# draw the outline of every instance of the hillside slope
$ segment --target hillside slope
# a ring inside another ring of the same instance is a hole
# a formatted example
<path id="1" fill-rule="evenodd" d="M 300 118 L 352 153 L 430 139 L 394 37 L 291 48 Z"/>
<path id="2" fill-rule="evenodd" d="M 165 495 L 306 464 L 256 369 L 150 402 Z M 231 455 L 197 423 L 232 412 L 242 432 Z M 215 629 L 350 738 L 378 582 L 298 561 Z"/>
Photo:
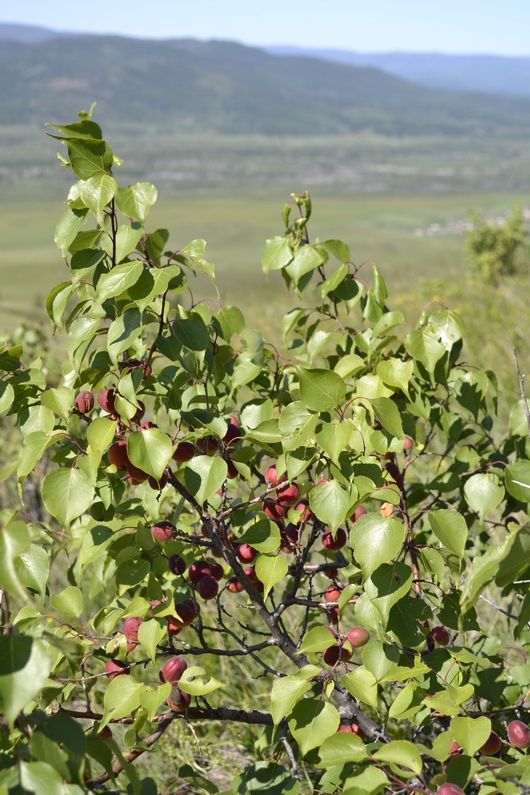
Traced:
<path id="1" fill-rule="evenodd" d="M 258 49 L 227 41 L 168 40 L 159 42 L 110 36 L 78 36 L 27 43 L 3 40 L 0 50 L 0 125 L 69 120 L 76 111 L 98 101 L 98 116 L 110 122 L 133 122 L 180 132 L 209 131 L 228 134 L 319 135 L 366 131 L 387 135 L 455 135 L 524 137 L 530 123 L 530 100 L 443 91 L 423 88 L 371 67 L 354 67 L 307 57 L 276 57 Z"/>

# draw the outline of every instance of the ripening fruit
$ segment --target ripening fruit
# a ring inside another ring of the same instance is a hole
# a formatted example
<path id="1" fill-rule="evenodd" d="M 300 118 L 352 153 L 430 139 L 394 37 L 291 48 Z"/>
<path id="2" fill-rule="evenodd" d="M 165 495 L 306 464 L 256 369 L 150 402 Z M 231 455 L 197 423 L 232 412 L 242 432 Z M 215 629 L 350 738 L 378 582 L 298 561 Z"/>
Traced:
<path id="1" fill-rule="evenodd" d="M 460 745 L 455 741 L 454 740 L 449 748 L 449 755 L 452 756 L 459 754 L 462 749 Z"/>
<path id="2" fill-rule="evenodd" d="M 125 468 L 130 462 L 127 453 L 127 445 L 126 441 L 121 440 L 112 444 L 107 451 L 108 461 L 119 469 Z"/>
<path id="3" fill-rule="evenodd" d="M 155 541 L 163 542 L 172 539 L 176 533 L 176 527 L 170 522 L 166 520 L 161 520 L 153 525 L 150 530 Z"/>
<path id="4" fill-rule="evenodd" d="M 200 580 L 198 584 L 198 590 L 199 594 L 203 599 L 208 600 L 214 599 L 217 595 L 219 586 L 216 578 L 211 575 L 207 575 Z"/>
<path id="5" fill-rule="evenodd" d="M 181 629 L 191 624 L 196 617 L 196 611 L 194 606 L 184 602 L 175 605 L 176 616 L 168 616 L 168 622 L 171 618 L 171 624 L 176 628 Z"/>
<path id="6" fill-rule="evenodd" d="M 187 661 L 181 657 L 175 656 L 170 658 L 169 658 L 159 671 L 159 678 L 162 683 L 168 682 L 173 683 L 178 682 L 187 668 Z"/>
<path id="7" fill-rule="evenodd" d="M 164 471 L 160 480 L 158 482 L 154 477 L 150 476 L 148 480 L 149 485 L 153 490 L 160 491 L 167 485 L 169 478 L 167 471 Z"/>
<path id="8" fill-rule="evenodd" d="M 366 735 L 363 731 L 357 724 L 352 722 L 347 724 L 340 724 L 337 732 L 343 732 L 352 733 L 358 735 L 361 739 L 365 739 Z"/>
<path id="9" fill-rule="evenodd" d="M 144 619 L 140 617 L 135 617 L 131 616 L 126 619 L 124 623 L 123 632 L 129 642 L 138 639 L 138 631 L 141 624 L 143 623 Z"/>
<path id="10" fill-rule="evenodd" d="M 300 496 L 300 489 L 296 483 L 282 485 L 277 490 L 277 496 L 278 500 L 282 506 L 292 506 L 297 502 Z"/>
<path id="11" fill-rule="evenodd" d="M 136 467 L 129 461 L 127 464 L 127 470 L 129 483 L 132 485 L 137 485 L 145 481 L 149 478 L 149 474 Z"/>
<path id="12" fill-rule="evenodd" d="M 192 459 L 196 452 L 196 448 L 191 442 L 183 441 L 178 444 L 173 453 L 172 457 L 174 461 L 179 463 L 186 462 Z"/>
<path id="13" fill-rule="evenodd" d="M 361 516 L 362 516 L 368 513 L 368 512 L 364 505 L 361 505 L 357 507 L 357 508 L 354 512 L 350 518 L 350 521 L 354 522 L 361 518 Z"/>
<path id="14" fill-rule="evenodd" d="M 167 628 L 168 633 L 170 636 L 177 635 L 180 633 L 184 626 L 181 621 L 173 616 L 166 616 Z"/>
<path id="15" fill-rule="evenodd" d="M 231 420 L 228 424 L 227 431 L 223 438 L 223 442 L 227 445 L 229 445 L 240 439 L 242 435 L 239 426 L 235 424 L 234 419 L 236 418 L 231 418 Z"/>
<path id="16" fill-rule="evenodd" d="M 104 411 L 111 414 L 115 412 L 115 394 L 114 390 L 110 389 L 106 389 L 99 393 L 97 400 L 99 404 Z"/>
<path id="17" fill-rule="evenodd" d="M 444 626 L 438 626 L 433 628 L 431 633 L 432 637 L 437 644 L 443 646 L 448 645 L 450 641 L 450 637 L 448 629 Z"/>
<path id="18" fill-rule="evenodd" d="M 330 585 L 325 589 L 324 594 L 324 598 L 326 602 L 337 602 L 340 598 L 342 592 L 340 588 L 335 585 Z"/>
<path id="19" fill-rule="evenodd" d="M 284 534 L 286 540 L 292 544 L 298 544 L 300 536 L 300 532 L 298 526 L 291 523 L 289 523 L 285 529 Z"/>
<path id="20" fill-rule="evenodd" d="M 439 787 L 436 791 L 436 795 L 465 795 L 465 792 L 457 785 L 453 783 L 447 782 Z"/>
<path id="21" fill-rule="evenodd" d="M 230 458 L 226 458 L 227 468 L 227 478 L 232 479 L 238 477 L 240 473 L 235 464 Z"/>
<path id="22" fill-rule="evenodd" d="M 208 565 L 210 566 L 210 572 L 213 577 L 219 582 L 224 576 L 224 570 L 222 566 L 218 563 L 214 561 L 208 561 Z"/>
<path id="23" fill-rule="evenodd" d="M 339 644 L 334 644 L 323 651 L 323 659 L 326 664 L 330 666 L 334 666 L 340 661 L 344 662 L 349 660 L 353 654 L 349 650 Z"/>
<path id="24" fill-rule="evenodd" d="M 303 511 L 298 521 L 299 524 L 306 522 L 312 517 L 313 513 L 309 507 L 309 502 L 304 499 L 298 502 L 295 506 L 295 511 Z"/>
<path id="25" fill-rule="evenodd" d="M 262 508 L 267 517 L 276 522 L 283 518 L 286 514 L 286 508 L 279 503 L 275 501 L 271 500 L 265 500 L 262 504 Z"/>
<path id="26" fill-rule="evenodd" d="M 508 725 L 507 729 L 508 739 L 511 744 L 517 748 L 524 749 L 530 747 L 530 728 L 522 722 L 518 720 L 513 720 Z"/>
<path id="27" fill-rule="evenodd" d="M 412 449 L 414 445 L 414 441 L 411 436 L 405 435 L 404 440 L 403 448 L 406 452 Z"/>
<path id="28" fill-rule="evenodd" d="M 343 548 L 347 541 L 347 536 L 346 531 L 342 528 L 338 528 L 334 538 L 330 529 L 324 532 L 322 539 L 322 544 L 324 548 L 330 551 L 337 551 Z"/>
<path id="29" fill-rule="evenodd" d="M 246 566 L 243 570 L 246 575 L 249 579 L 254 587 L 260 592 L 264 592 L 264 586 L 257 576 L 255 570 L 255 566 Z"/>
<path id="30" fill-rule="evenodd" d="M 167 703 L 172 711 L 181 713 L 185 712 L 191 702 L 191 695 L 179 689 L 178 687 L 174 686 L 171 691 L 169 696 L 167 699 Z"/>
<path id="31" fill-rule="evenodd" d="M 501 744 L 501 740 L 499 736 L 495 731 L 491 731 L 489 738 L 479 750 L 480 752 L 490 756 L 494 755 L 500 750 Z"/>
<path id="32" fill-rule="evenodd" d="M 140 423 L 145 413 L 146 409 L 145 405 L 142 401 L 138 401 L 139 407 L 136 413 L 133 418 L 133 422 L 138 423 L 136 424 Z"/>
<path id="33" fill-rule="evenodd" d="M 239 593 L 244 590 L 242 585 L 234 575 L 227 582 L 226 588 L 229 592 L 234 593 Z"/>
<path id="34" fill-rule="evenodd" d="M 384 469 L 386 470 L 393 480 L 398 489 L 401 489 L 403 486 L 403 477 L 397 466 L 395 462 L 391 461 L 384 465 Z M 387 481 L 388 485 L 392 485 L 392 481 Z"/>
<path id="35" fill-rule="evenodd" d="M 204 560 L 199 560 L 192 563 L 189 567 L 188 572 L 190 581 L 194 584 L 197 584 L 202 578 L 211 574 L 210 566 L 208 562 Z"/>
<path id="36" fill-rule="evenodd" d="M 218 442 L 216 437 L 212 436 L 208 436 L 197 440 L 196 444 L 200 451 L 208 455 L 212 455 L 217 452 L 218 452 L 219 448 Z"/>
<path id="37" fill-rule="evenodd" d="M 186 570 L 186 564 L 184 560 L 181 556 L 177 554 L 172 554 L 168 559 L 168 567 L 171 573 L 175 575 L 182 575 Z"/>
<path id="38" fill-rule="evenodd" d="M 251 563 L 258 555 L 258 551 L 253 548 L 247 543 L 243 543 L 238 546 L 237 554 L 241 562 L 247 563 Z"/>
<path id="39" fill-rule="evenodd" d="M 77 408 L 80 413 L 85 414 L 89 412 L 93 409 L 94 405 L 94 398 L 91 392 L 86 390 L 80 392 L 75 399 L 75 403 Z"/>
<path id="40" fill-rule="evenodd" d="M 356 626 L 351 628 L 347 633 L 347 637 L 351 644 L 354 649 L 364 646 L 370 638 L 370 634 L 366 628 L 360 626 Z"/>
<path id="41" fill-rule="evenodd" d="M 278 479 L 277 471 L 275 466 L 271 466 L 266 470 L 265 477 L 266 483 L 270 486 L 276 486 L 281 483 L 287 480 L 287 474 L 283 473 Z"/>
<path id="42" fill-rule="evenodd" d="M 380 515 L 387 517 L 392 517 L 395 511 L 395 507 L 392 503 L 384 502 L 381 506 L 379 510 Z"/>
<path id="43" fill-rule="evenodd" d="M 112 660 L 107 661 L 104 670 L 110 680 L 112 680 L 120 675 L 126 674 L 130 674 L 130 668 L 128 664 L 120 660 Z"/>
<path id="44" fill-rule="evenodd" d="M 102 740 L 105 741 L 112 739 L 112 732 L 109 726 L 107 725 L 99 732 L 97 736 Z"/>

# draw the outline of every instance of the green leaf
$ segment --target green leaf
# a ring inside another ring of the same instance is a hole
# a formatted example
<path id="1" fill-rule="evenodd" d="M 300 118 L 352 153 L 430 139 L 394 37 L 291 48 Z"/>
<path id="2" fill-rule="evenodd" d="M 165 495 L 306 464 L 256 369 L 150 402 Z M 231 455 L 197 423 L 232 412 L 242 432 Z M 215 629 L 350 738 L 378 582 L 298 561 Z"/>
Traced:
<path id="1" fill-rule="evenodd" d="M 28 595 L 22 586 L 17 574 L 15 564 L 16 558 L 30 546 L 31 541 L 31 537 L 26 525 L 22 522 L 14 522 L 4 527 L 0 527 L 0 588 L 5 589 L 8 593 L 19 597 L 24 601 L 28 601 Z"/>
<path id="2" fill-rule="evenodd" d="M 202 696 L 226 686 L 213 677 L 209 677 L 204 669 L 198 666 L 192 666 L 185 670 L 178 684 L 179 688 L 193 696 Z"/>
<path id="3" fill-rule="evenodd" d="M 44 479 L 42 487 L 42 497 L 47 510 L 58 520 L 63 527 L 68 527 L 72 521 L 89 509 L 94 497 L 94 489 L 85 473 L 78 469 L 70 468 L 61 468 L 48 473 Z"/>
<path id="4" fill-rule="evenodd" d="M 209 337 L 208 327 L 201 321 L 197 319 L 190 318 L 175 321 L 171 327 L 173 334 L 183 347 L 187 348 L 192 351 L 203 351 L 208 347 Z"/>
<path id="5" fill-rule="evenodd" d="M 238 538 L 238 542 L 248 544 L 261 553 L 269 553 L 274 552 L 280 547 L 281 541 L 280 531 L 276 523 L 265 518 L 259 520 L 248 528 L 244 534 Z"/>
<path id="6" fill-rule="evenodd" d="M 346 519 L 350 512 L 350 508 L 355 496 L 350 495 L 337 481 L 330 481 L 312 489 L 309 494 L 309 498 L 310 508 L 317 517 L 335 532 L 338 528 Z"/>
<path id="7" fill-rule="evenodd" d="M 320 768 L 329 768 L 338 765 L 345 765 L 351 762 L 359 762 L 365 759 L 368 755 L 365 745 L 361 738 L 351 733 L 338 733 L 325 739 L 318 751 L 319 755 L 319 760 L 316 766 Z"/>
<path id="8" fill-rule="evenodd" d="M 422 762 L 420 753 L 414 744 L 405 740 L 398 740 L 387 743 L 381 748 L 373 754 L 374 758 L 386 762 L 390 762 L 398 765 L 401 769 L 405 768 L 413 775 L 420 775 L 422 768 Z"/>
<path id="9" fill-rule="evenodd" d="M 295 674 L 276 679 L 273 685 L 271 693 L 271 713 L 275 725 L 278 725 L 285 717 L 291 713 L 295 705 L 310 688 L 309 679 L 319 674 L 321 669 L 318 666 L 306 665 Z"/>
<path id="10" fill-rule="evenodd" d="M 74 405 L 74 390 L 68 387 L 62 386 L 62 387 L 47 389 L 42 393 L 41 402 L 49 409 L 63 418 L 67 419 Z"/>
<path id="11" fill-rule="evenodd" d="M 106 451 L 113 439 L 117 428 L 117 422 L 106 417 L 99 417 L 90 422 L 87 431 L 87 438 L 92 450 L 99 452 Z"/>
<path id="12" fill-rule="evenodd" d="M 22 762 L 20 766 L 20 782 L 24 792 L 33 793 L 36 795 L 64 795 L 65 789 L 63 779 L 60 775 L 54 768 L 42 761 L 34 762 Z"/>
<path id="13" fill-rule="evenodd" d="M 138 640 L 145 649 L 153 662 L 156 658 L 157 646 L 166 634 L 166 627 L 157 619 L 153 619 L 149 620 L 146 620 L 141 623 L 138 630 Z"/>
<path id="14" fill-rule="evenodd" d="M 428 319 L 429 325 L 433 327 L 442 343 L 450 351 L 454 343 L 461 339 L 465 331 L 465 324 L 461 317 L 456 312 L 449 310 L 441 310 L 431 314 Z"/>
<path id="15" fill-rule="evenodd" d="M 273 556 L 261 554 L 257 559 L 255 565 L 255 571 L 258 578 L 264 585 L 264 598 L 266 599 L 274 585 L 281 581 L 287 575 L 288 569 L 288 564 L 286 558 L 280 555 Z"/>
<path id="16" fill-rule="evenodd" d="M 141 697 L 145 687 L 142 683 L 134 681 L 130 675 L 121 675 L 113 679 L 109 684 L 105 692 L 103 703 L 104 703 L 104 713 L 102 721 L 99 725 L 101 730 L 111 720 L 128 716 L 136 710 L 141 704 Z"/>
<path id="17" fill-rule="evenodd" d="M 349 442 L 354 431 L 355 427 L 351 420 L 345 420 L 341 422 L 327 423 L 322 424 L 316 435 L 316 439 L 318 443 L 333 462 L 338 464 L 340 454 L 349 447 Z"/>
<path id="18" fill-rule="evenodd" d="M 140 335 L 142 331 L 142 315 L 136 306 L 125 309 L 124 313 L 111 323 L 107 335 L 107 348 L 111 361 L 116 364 L 120 354 L 127 350 Z"/>
<path id="19" fill-rule="evenodd" d="M 507 537 L 502 544 L 490 548 L 482 555 L 475 557 L 469 570 L 462 590 L 460 602 L 461 606 L 462 614 L 466 613 L 475 603 L 486 585 L 496 577 L 499 571 L 500 564 L 507 556 L 516 538 L 515 534 Z"/>
<path id="20" fill-rule="evenodd" d="M 330 239 L 318 244 L 323 248 L 337 258 L 341 263 L 347 263 L 351 260 L 350 248 L 342 241 L 334 239 Z"/>
<path id="21" fill-rule="evenodd" d="M 414 369 L 414 363 L 411 361 L 403 361 L 399 359 L 390 359 L 379 362 L 377 366 L 376 371 L 383 382 L 387 385 L 400 388 L 408 398 L 408 385 Z"/>
<path id="22" fill-rule="evenodd" d="M 143 273 L 143 263 L 136 261 L 115 267 L 110 271 L 102 275 L 98 281 L 96 297 L 100 304 L 109 298 L 120 295 L 134 285 Z"/>
<path id="23" fill-rule="evenodd" d="M 346 389 L 344 381 L 338 374 L 326 369 L 317 369 L 309 370 L 300 366 L 297 370 L 300 380 L 300 400 L 306 408 L 316 411 L 328 411 L 341 405 L 345 399 Z"/>
<path id="24" fill-rule="evenodd" d="M 106 174 L 99 173 L 82 182 L 79 187 L 79 195 L 82 201 L 94 214 L 99 224 L 102 226 L 104 222 L 104 217 L 103 210 L 111 201 L 115 195 L 118 188 L 118 184 L 114 178 Z"/>
<path id="25" fill-rule="evenodd" d="M 398 554 L 406 538 L 406 528 L 402 520 L 395 517 L 386 517 L 372 513 L 367 513 L 355 522 L 350 532 L 350 542 L 356 559 L 363 572 L 364 577 L 368 578 L 380 565 L 388 563 Z"/>
<path id="26" fill-rule="evenodd" d="M 140 223 L 136 221 L 129 225 L 120 225 L 115 236 L 115 259 L 112 264 L 116 266 L 125 260 L 136 248 L 144 232 L 143 228 Z M 108 255 L 112 258 L 114 254 L 111 236 L 107 235 L 102 238 L 101 245 Z"/>
<path id="27" fill-rule="evenodd" d="M 119 209 L 122 213 L 139 221 L 143 224 L 145 221 L 150 209 L 157 200 L 158 192 L 153 184 L 146 182 L 139 182 L 127 188 L 121 188 L 117 191 L 116 198 L 116 203 Z"/>
<path id="28" fill-rule="evenodd" d="M 171 683 L 165 683 L 153 689 L 152 689 L 147 686 L 144 687 L 140 694 L 140 704 L 147 712 L 148 720 L 152 720 L 157 713 L 159 708 L 167 699 L 171 691 L 172 687 Z"/>
<path id="29" fill-rule="evenodd" d="M 220 331 L 221 336 L 225 341 L 229 342 L 231 338 L 234 334 L 241 334 L 245 328 L 245 322 L 243 314 L 240 309 L 234 306 L 227 306 L 217 312 L 213 316 L 214 320 Z"/>
<path id="30" fill-rule="evenodd" d="M 295 450 L 302 446 L 312 437 L 314 429 L 318 420 L 318 416 L 304 407 L 300 401 L 292 401 L 282 412 L 280 416 L 278 426 L 281 436 L 282 446 L 284 451 Z"/>
<path id="31" fill-rule="evenodd" d="M 468 533 L 468 528 L 465 519 L 456 511 L 452 509 L 443 509 L 431 512 L 428 517 L 431 528 L 444 547 L 461 559 L 464 554 Z"/>
<path id="32" fill-rule="evenodd" d="M 19 581 L 25 588 L 30 588 L 40 594 L 42 601 L 45 596 L 46 584 L 48 579 L 50 567 L 47 553 L 45 549 L 35 544 L 31 544 L 28 549 L 22 552 L 15 561 L 15 570 Z"/>
<path id="33" fill-rule="evenodd" d="M 51 669 L 52 661 L 44 643 L 26 636 L 14 635 L 1 635 L 0 640 L 0 708 L 11 727 L 20 711 L 33 699 L 37 696 L 46 682 Z"/>
<path id="34" fill-rule="evenodd" d="M 530 528 L 527 526 L 521 526 L 517 530 L 513 531 L 514 539 L 508 554 L 500 561 L 499 570 L 495 578 L 496 585 L 502 588 L 514 582 L 523 571 L 528 567 L 530 560 Z"/>
<path id="35" fill-rule="evenodd" d="M 10 383 L 1 380 L 0 385 L 0 414 L 3 413 L 9 409 L 14 401 L 15 395 L 13 387 Z"/>
<path id="36" fill-rule="evenodd" d="M 408 719 L 412 719 L 414 716 L 423 706 L 422 702 L 427 694 L 414 682 L 410 682 L 403 688 L 393 700 L 389 712 L 389 718 L 403 720 Z"/>
<path id="37" fill-rule="evenodd" d="M 412 580 L 412 569 L 404 563 L 395 563 L 391 565 L 384 563 L 377 568 L 365 582 L 365 593 L 380 613 L 383 624 L 386 628 L 391 608 L 410 591 Z"/>
<path id="38" fill-rule="evenodd" d="M 111 148 L 107 142 L 102 140 L 73 138 L 61 139 L 67 148 L 70 161 L 73 170 L 81 179 L 85 180 L 95 175 L 109 172 L 113 164 L 113 153 Z"/>
<path id="39" fill-rule="evenodd" d="M 491 722 L 489 718 L 482 716 L 477 718 L 461 717 L 454 717 L 450 724 L 454 739 L 463 749 L 468 756 L 473 756 L 488 739 L 492 730 Z"/>
<path id="40" fill-rule="evenodd" d="M 505 492 L 504 487 L 500 484 L 497 476 L 493 474 L 479 473 L 471 476 L 465 483 L 464 488 L 464 493 L 469 507 L 478 514 L 482 520 L 490 511 L 495 509 L 500 503 L 504 497 Z"/>
<path id="41" fill-rule="evenodd" d="M 282 269 L 292 261 L 293 257 L 293 253 L 286 238 L 277 236 L 273 238 L 266 240 L 261 255 L 261 262 L 263 270 L 266 276 L 272 270 Z"/>
<path id="42" fill-rule="evenodd" d="M 80 590 L 74 586 L 69 586 L 58 594 L 53 594 L 50 599 L 51 603 L 58 611 L 67 615 L 78 617 L 82 614 L 84 607 L 83 596 Z"/>
<path id="43" fill-rule="evenodd" d="M 317 626 L 308 631 L 304 636 L 302 643 L 297 653 L 303 654 L 322 651 L 334 644 L 336 639 L 327 627 Z"/>
<path id="44" fill-rule="evenodd" d="M 286 266 L 286 270 L 296 286 L 303 276 L 311 272 L 316 268 L 325 263 L 327 256 L 323 250 L 309 245 L 304 245 L 295 252 L 293 260 Z"/>
<path id="45" fill-rule="evenodd" d="M 400 413 L 395 403 L 390 398 L 382 397 L 372 398 L 371 403 L 377 418 L 383 427 L 393 436 L 403 440 L 404 435 Z"/>
<path id="46" fill-rule="evenodd" d="M 170 437 L 157 428 L 147 428 L 131 433 L 127 439 L 127 454 L 132 464 L 136 467 L 152 476 L 155 480 L 160 481 L 163 473 L 173 454 L 173 447 Z"/>
<path id="47" fill-rule="evenodd" d="M 325 739 L 337 731 L 340 720 L 338 711 L 332 704 L 316 699 L 304 699 L 296 704 L 289 719 L 289 728 L 299 746 L 301 755 L 305 756 L 310 750 L 321 745 Z"/>
<path id="48" fill-rule="evenodd" d="M 517 460 L 505 467 L 505 481 L 506 489 L 510 495 L 514 497 L 515 499 L 524 503 L 530 502 L 530 461 L 526 460 Z"/>
<path id="49" fill-rule="evenodd" d="M 433 379 L 435 365 L 445 353 L 445 347 L 439 341 L 437 336 L 427 331 L 417 330 L 408 334 L 405 339 L 405 345 L 406 349 L 412 358 L 421 362 L 427 370 Z"/>
<path id="50" fill-rule="evenodd" d="M 186 486 L 200 505 L 209 499 L 222 485 L 226 479 L 227 475 L 227 465 L 223 458 L 217 457 L 210 457 L 206 455 L 200 455 L 194 457 L 186 466 L 184 474 Z"/>
<path id="51" fill-rule="evenodd" d="M 338 287 L 344 279 L 348 272 L 348 267 L 346 264 L 342 264 L 339 268 L 320 284 L 322 298 L 323 298 Z"/>
<path id="52" fill-rule="evenodd" d="M 76 210 L 68 209 L 59 221 L 55 229 L 54 237 L 54 241 L 57 247 L 60 251 L 65 260 L 70 246 L 75 239 L 80 229 L 86 221 L 88 210 Z"/>
<path id="53" fill-rule="evenodd" d="M 363 666 L 360 666 L 353 671 L 341 677 L 341 682 L 353 697 L 367 704 L 376 710 L 378 706 L 377 687 L 377 683 L 374 675 Z"/>

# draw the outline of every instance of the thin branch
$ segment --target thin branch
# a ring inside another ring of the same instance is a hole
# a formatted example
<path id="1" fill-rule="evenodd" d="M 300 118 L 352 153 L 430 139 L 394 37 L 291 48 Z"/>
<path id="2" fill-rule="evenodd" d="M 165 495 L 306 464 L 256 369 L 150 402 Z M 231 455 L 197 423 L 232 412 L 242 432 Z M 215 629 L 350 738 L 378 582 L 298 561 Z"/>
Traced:
<path id="1" fill-rule="evenodd" d="M 521 397 L 525 414 L 527 420 L 528 430 L 528 435 L 530 439 L 530 410 L 528 404 L 524 383 L 525 375 L 521 373 L 518 361 L 517 352 L 515 346 L 513 350 L 514 354 L 514 359 L 515 365 L 520 387 L 521 393 Z"/>

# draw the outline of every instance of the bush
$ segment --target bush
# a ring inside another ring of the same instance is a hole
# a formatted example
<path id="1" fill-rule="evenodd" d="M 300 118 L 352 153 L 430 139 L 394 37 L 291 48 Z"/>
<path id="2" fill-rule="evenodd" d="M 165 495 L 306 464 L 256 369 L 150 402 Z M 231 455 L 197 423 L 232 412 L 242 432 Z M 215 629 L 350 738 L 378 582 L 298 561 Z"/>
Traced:
<path id="1" fill-rule="evenodd" d="M 523 249 L 527 241 L 527 234 L 524 227 L 522 208 L 519 206 L 514 209 L 511 215 L 499 221 L 487 220 L 475 213 L 470 214 L 474 226 L 467 232 L 466 245 L 471 273 L 484 284 L 497 284 L 502 277 L 517 275 L 521 270 Z"/>
<path id="2" fill-rule="evenodd" d="M 0 640 L 0 697 L 2 705 L 0 791 L 19 793 L 219 791 L 200 753 L 171 744 L 175 768 L 155 753 L 168 737 L 210 741 L 209 725 L 228 726 L 227 752 L 244 743 L 225 794 L 250 792 L 429 793 L 514 793 L 529 789 L 527 708 L 530 601 L 529 443 L 524 411 L 516 404 L 507 436 L 495 426 L 496 379 L 461 360 L 463 322 L 451 310 L 425 311 L 414 329 L 405 328 L 403 314 L 388 307 L 385 282 L 375 265 L 368 285 L 342 241 L 309 238 L 310 196 L 299 194 L 283 209 L 284 233 L 266 241 L 261 257 L 265 274 L 278 270 L 297 301 L 283 320 L 284 349 L 271 347 L 233 305 L 215 311 L 191 297 L 187 282 L 198 269 L 216 281 L 201 239 L 169 249 L 167 230 L 143 228 L 157 190 L 147 182 L 120 188 L 113 173 L 120 162 L 88 114 L 72 125 L 53 125 L 77 177 L 54 235 L 70 277 L 52 290 L 46 304 L 53 328 L 66 332 L 67 360 L 61 365 L 25 356 L 20 345 L 7 346 L 0 355 L 0 408 L 21 432 L 16 474 L 19 494 L 42 460 L 51 462 L 42 480 L 43 519 L 31 521 L 23 505 L 1 511 L 0 560 L 3 630 Z"/>

